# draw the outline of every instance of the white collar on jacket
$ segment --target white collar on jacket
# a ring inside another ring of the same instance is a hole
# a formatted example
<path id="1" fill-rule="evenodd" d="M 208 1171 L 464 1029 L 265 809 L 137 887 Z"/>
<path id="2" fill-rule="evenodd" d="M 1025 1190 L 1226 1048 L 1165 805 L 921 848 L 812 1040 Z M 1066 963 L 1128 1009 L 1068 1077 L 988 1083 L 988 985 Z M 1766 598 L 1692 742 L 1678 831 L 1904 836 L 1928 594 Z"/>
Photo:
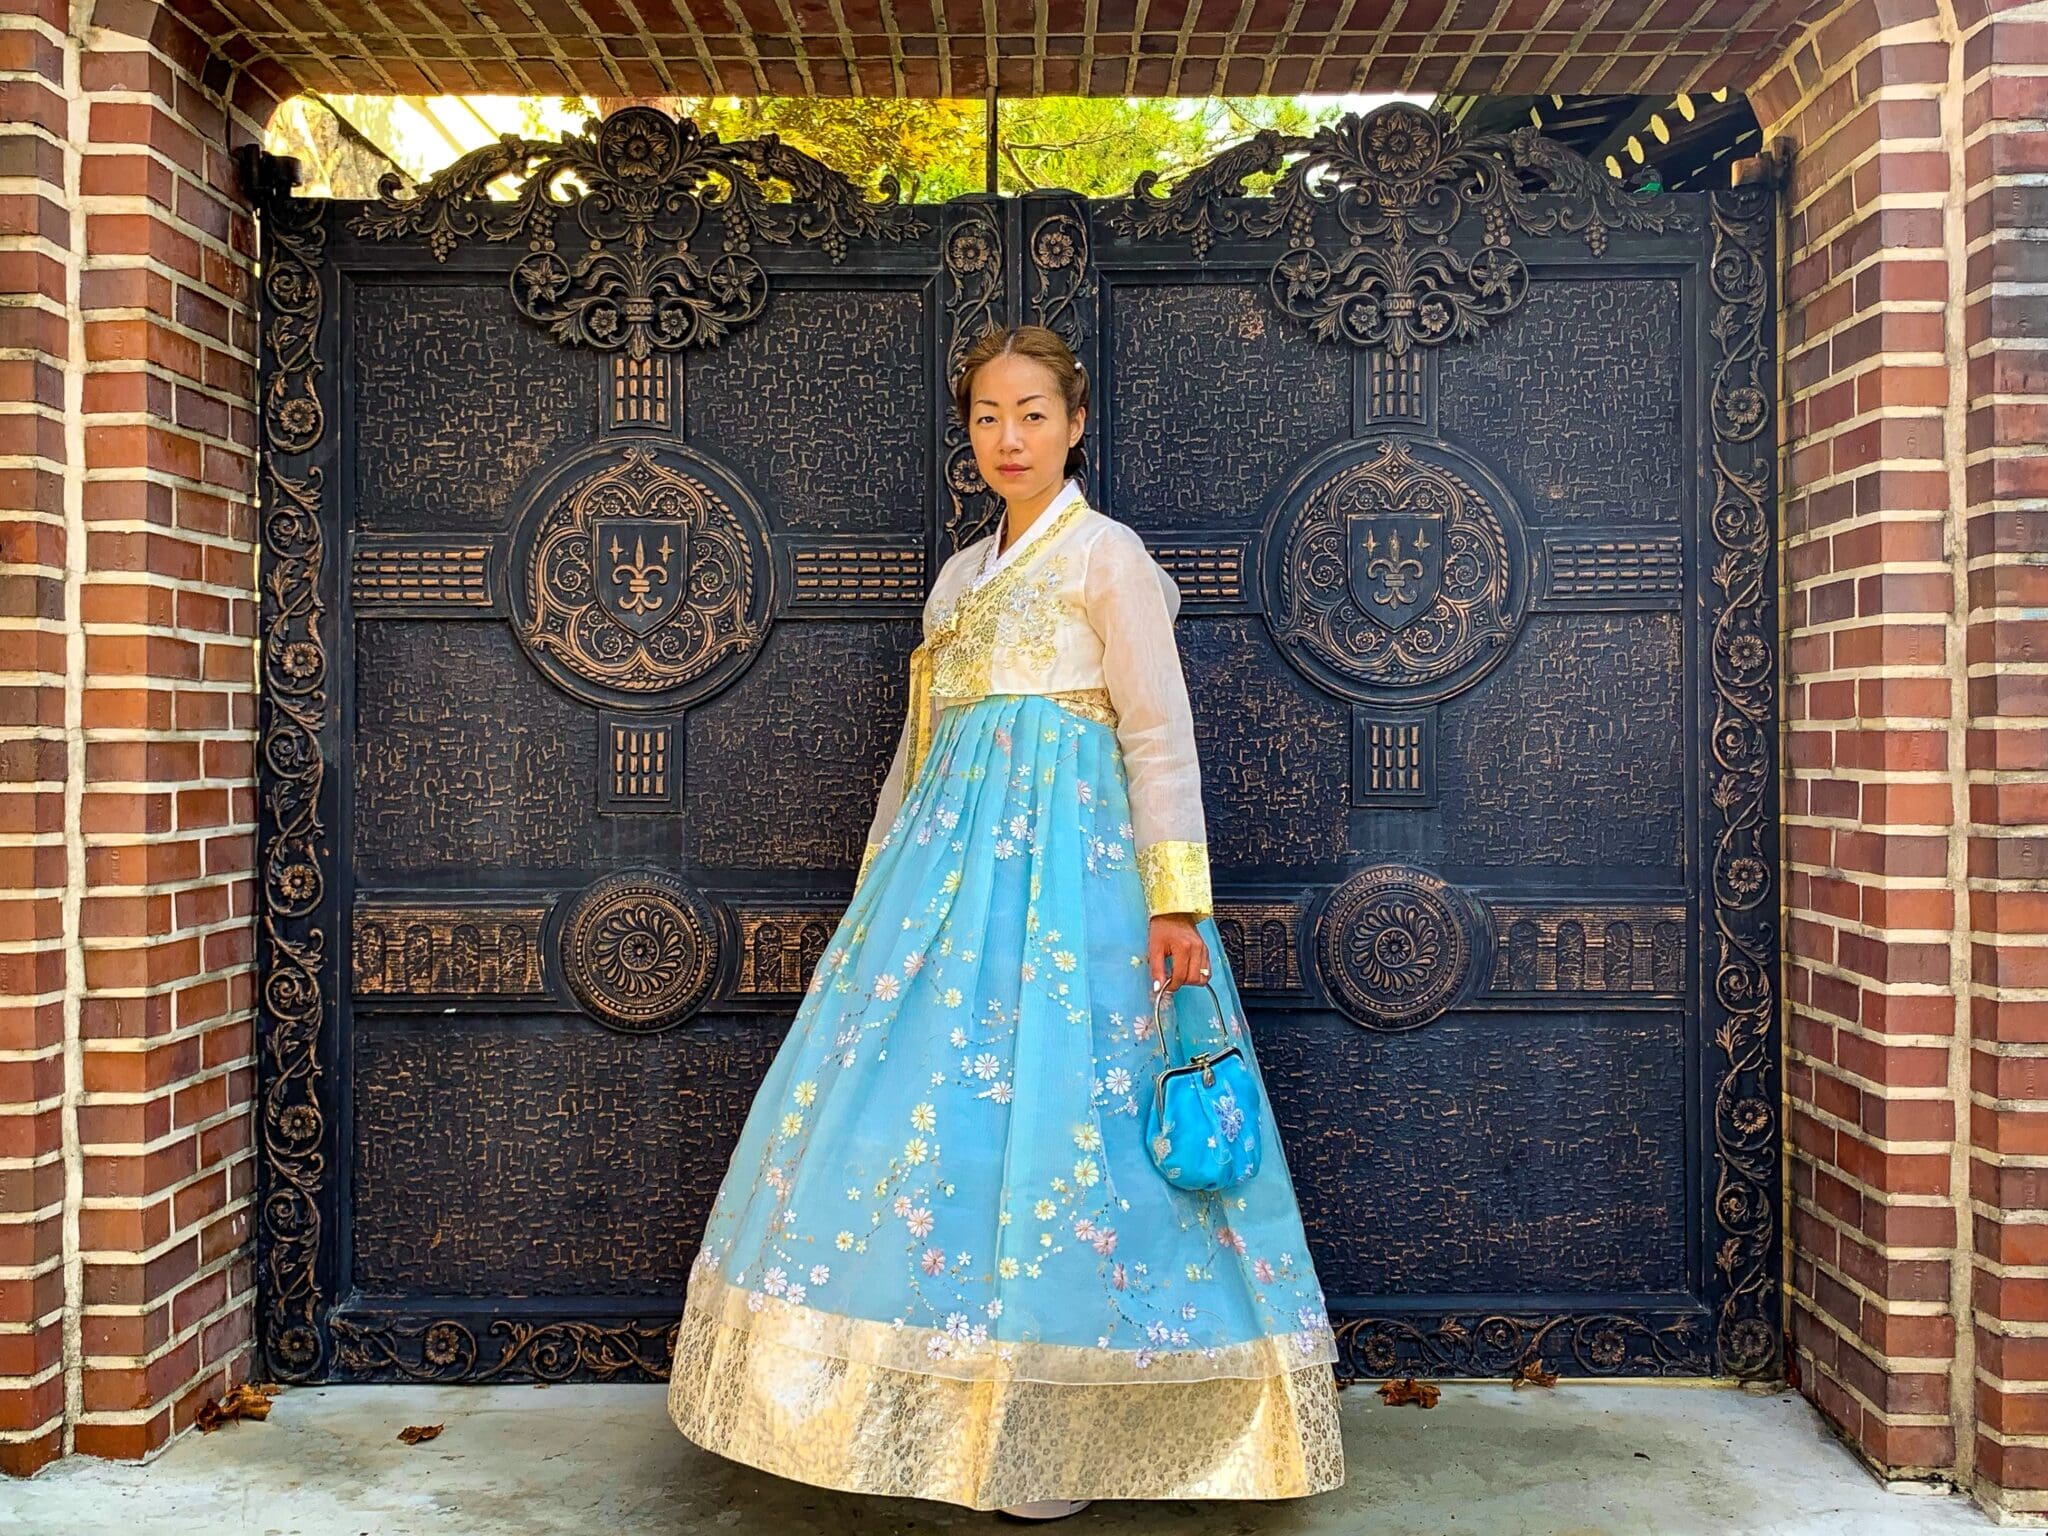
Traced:
<path id="1" fill-rule="evenodd" d="M 1084 499 L 1081 483 L 1077 477 L 1070 477 L 1049 503 L 1017 539 L 998 555 L 997 545 L 1001 535 L 1000 522 L 996 532 L 987 537 L 987 545 L 978 573 L 970 585 L 970 590 L 986 581 L 1050 528 L 1061 512 L 1074 502 Z"/>

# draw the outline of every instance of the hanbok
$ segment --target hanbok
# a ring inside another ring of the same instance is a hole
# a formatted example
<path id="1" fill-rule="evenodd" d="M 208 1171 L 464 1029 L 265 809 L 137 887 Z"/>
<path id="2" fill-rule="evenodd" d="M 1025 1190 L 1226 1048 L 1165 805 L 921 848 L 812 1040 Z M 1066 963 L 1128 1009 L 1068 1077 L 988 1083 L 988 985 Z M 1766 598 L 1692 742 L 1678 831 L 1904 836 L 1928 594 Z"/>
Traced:
<path id="1" fill-rule="evenodd" d="M 1165 1182 L 1144 1145 L 1144 1120 L 1160 1061 L 1147 950 L 1149 914 L 1191 913 L 1209 948 L 1213 994 L 1191 983 L 1168 999 L 1163 1018 L 1197 1049 L 1224 1034 L 1251 1058 L 1252 1044 L 1214 918 L 1192 718 L 1172 630 L 1180 594 L 1133 530 L 1092 508 L 1072 481 L 1008 550 L 982 539 L 947 560 L 926 603 L 905 725 L 879 798 L 856 888 L 752 1105 L 689 1272 L 667 1403 L 677 1427 L 701 1447 L 782 1476 L 833 1489 L 942 1500 L 982 1510 L 1045 1499 L 1274 1499 L 1314 1494 L 1343 1482 L 1330 1326 L 1267 1095 L 1260 1093 L 1265 1161 L 1256 1176 L 1228 1192 L 1188 1193 Z"/>

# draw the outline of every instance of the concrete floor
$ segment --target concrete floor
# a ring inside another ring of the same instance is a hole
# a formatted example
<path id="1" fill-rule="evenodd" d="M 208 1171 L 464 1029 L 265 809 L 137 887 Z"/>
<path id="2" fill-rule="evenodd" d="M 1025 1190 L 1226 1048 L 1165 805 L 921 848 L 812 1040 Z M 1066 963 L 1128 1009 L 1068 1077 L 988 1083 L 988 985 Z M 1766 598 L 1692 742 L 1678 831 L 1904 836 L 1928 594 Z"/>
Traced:
<path id="1" fill-rule="evenodd" d="M 346 1388 L 292 1390 L 277 1399 L 270 1420 L 185 1437 L 147 1466 L 68 1459 L 23 1482 L 0 1484 L 0 1531 L 56 1536 L 497 1536 L 503 1533 L 572 1533 L 576 1536 L 722 1536 L 1023 1531 L 1026 1527 L 943 1504 L 846 1496 L 776 1479 L 697 1450 L 668 1426 L 660 1387 Z M 1344 1392 L 1347 1486 L 1319 1499 L 1270 1503 L 1102 1503 L 1055 1527 L 1062 1532 L 1410 1536 L 1466 1531 L 1499 1536 L 1933 1536 L 1996 1528 L 1960 1497 L 1885 1492 L 1826 1430 L 1801 1398 L 1704 1387 L 1580 1386 L 1517 1393 L 1495 1385 L 1448 1385 L 1436 1410 L 1387 1409 L 1367 1387 Z M 400 1427 L 441 1422 L 445 1433 L 416 1449 L 396 1442 Z"/>

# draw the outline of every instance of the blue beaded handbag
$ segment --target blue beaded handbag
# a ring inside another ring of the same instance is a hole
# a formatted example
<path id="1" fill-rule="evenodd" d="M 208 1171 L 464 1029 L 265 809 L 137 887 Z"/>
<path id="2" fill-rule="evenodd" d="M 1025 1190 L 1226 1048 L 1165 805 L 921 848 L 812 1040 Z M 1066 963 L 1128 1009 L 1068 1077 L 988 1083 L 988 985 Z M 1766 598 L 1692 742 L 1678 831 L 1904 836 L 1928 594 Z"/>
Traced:
<path id="1" fill-rule="evenodd" d="M 1163 989 L 1155 995 L 1153 1028 L 1165 1066 L 1157 1075 L 1146 1127 L 1147 1145 L 1165 1181 L 1183 1190 L 1210 1191 L 1232 1188 L 1255 1177 L 1261 1164 L 1260 1093 L 1241 1048 L 1232 1045 L 1184 1059 L 1178 1029 L 1180 1009 L 1175 1007 L 1175 1043 L 1169 1048 L 1161 1015 L 1168 993 Z M 1216 1006 L 1217 1024 L 1221 1026 L 1224 1008 L 1212 985 L 1200 983 Z"/>

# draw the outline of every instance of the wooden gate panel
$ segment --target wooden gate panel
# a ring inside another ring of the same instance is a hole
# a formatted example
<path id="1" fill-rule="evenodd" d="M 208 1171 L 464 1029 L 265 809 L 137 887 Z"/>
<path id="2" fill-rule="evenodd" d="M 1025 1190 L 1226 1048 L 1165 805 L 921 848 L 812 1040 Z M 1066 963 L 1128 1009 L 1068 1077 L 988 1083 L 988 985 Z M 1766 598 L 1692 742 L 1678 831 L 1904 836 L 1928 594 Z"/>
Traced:
<path id="1" fill-rule="evenodd" d="M 1061 331 L 1094 381 L 1087 480 L 1177 579 L 1224 939 L 1247 998 L 1349 1372 L 1509 1372 L 1530 1359 L 1585 1373 L 1769 1373 L 1777 1347 L 1769 201 L 1761 192 L 1634 201 L 1529 133 L 1466 147 L 1408 108 L 1300 139 L 1256 139 L 1158 195 L 881 205 L 770 140 L 722 146 L 640 108 L 564 145 L 492 145 L 419 190 L 373 204 L 301 204 L 265 181 L 261 1338 L 273 1372 L 290 1380 L 661 1376 L 688 1257 L 750 1099 L 834 927 L 901 718 L 904 667 L 932 573 L 996 516 L 946 392 L 967 345 L 1014 315 Z M 1241 198 L 1242 177 L 1293 156 L 1273 198 Z"/>
<path id="2" fill-rule="evenodd" d="M 562 1295 L 639 1301 L 681 1291 L 691 1247 L 676 1234 L 701 1229 L 751 1096 L 780 1039 L 781 1027 L 762 1015 L 703 1017 L 698 1026 L 717 1043 L 678 1032 L 639 1039 L 591 1029 L 587 1018 L 556 1013 L 525 1019 L 512 1031 L 493 1015 L 375 1016 L 354 1037 L 353 1279 L 368 1294 L 470 1298 Z"/>

